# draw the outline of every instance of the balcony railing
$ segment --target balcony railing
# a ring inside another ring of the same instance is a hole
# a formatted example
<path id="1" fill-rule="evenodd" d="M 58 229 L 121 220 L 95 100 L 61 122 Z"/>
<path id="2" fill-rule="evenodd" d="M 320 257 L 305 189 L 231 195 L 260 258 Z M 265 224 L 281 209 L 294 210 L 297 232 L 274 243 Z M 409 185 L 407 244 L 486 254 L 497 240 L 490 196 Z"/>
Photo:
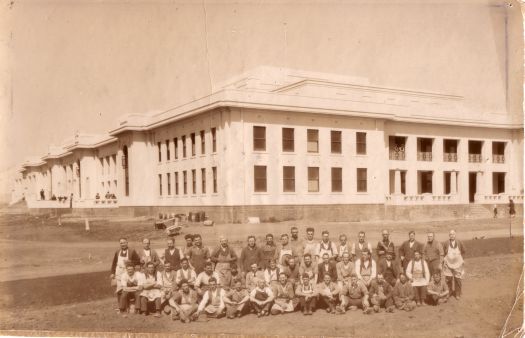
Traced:
<path id="1" fill-rule="evenodd" d="M 417 155 L 417 160 L 420 161 L 432 161 L 432 152 L 418 152 Z"/>
<path id="2" fill-rule="evenodd" d="M 505 159 L 504 155 L 494 154 L 493 155 L 493 163 L 505 163 Z"/>
<path id="3" fill-rule="evenodd" d="M 405 159 L 405 151 L 403 150 L 391 150 L 390 153 L 390 157 L 389 155 L 390 160 L 399 160 L 404 161 Z"/>
<path id="4" fill-rule="evenodd" d="M 474 163 L 481 163 L 482 161 L 482 155 L 480 154 L 469 154 L 469 162 Z"/>
<path id="5" fill-rule="evenodd" d="M 446 162 L 457 162 L 457 153 L 444 153 L 443 156 L 443 161 Z"/>

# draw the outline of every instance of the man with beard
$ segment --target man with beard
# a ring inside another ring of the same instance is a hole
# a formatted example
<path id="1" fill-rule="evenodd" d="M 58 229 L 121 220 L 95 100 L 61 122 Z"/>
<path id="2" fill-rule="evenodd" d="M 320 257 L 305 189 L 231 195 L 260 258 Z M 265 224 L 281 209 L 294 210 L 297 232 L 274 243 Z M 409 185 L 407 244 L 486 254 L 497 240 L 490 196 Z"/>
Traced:
<path id="1" fill-rule="evenodd" d="M 394 308 L 393 293 L 393 287 L 384 279 L 382 274 L 378 273 L 376 278 L 372 281 L 369 294 L 370 296 L 370 301 L 374 311 L 379 312 L 381 307 L 385 308 L 387 312 L 393 312 Z"/>
<path id="2" fill-rule="evenodd" d="M 286 312 L 293 312 L 295 307 L 294 300 L 294 289 L 292 283 L 289 282 L 287 277 L 285 273 L 280 273 L 279 278 L 279 282 L 272 290 L 275 296 L 274 303 L 271 309 L 271 314 L 274 315 L 282 314 Z"/>
<path id="3" fill-rule="evenodd" d="M 181 283 L 184 279 L 191 289 L 194 289 L 197 278 L 197 275 L 193 268 L 190 266 L 187 258 L 183 258 L 181 261 L 181 267 L 180 269 L 176 271 L 175 276 L 176 274 L 175 280 L 176 284 L 180 286 Z"/>
<path id="4" fill-rule="evenodd" d="M 318 279 L 318 266 L 313 264 L 311 255 L 308 253 L 303 256 L 303 263 L 299 268 L 299 275 L 302 276 L 305 274 L 307 274 L 310 280 L 315 281 L 319 280 Z"/>
<path id="5" fill-rule="evenodd" d="M 377 255 L 378 259 L 377 262 L 381 264 L 381 261 L 386 259 L 386 253 L 389 251 L 393 253 L 394 253 L 392 259 L 395 260 L 395 248 L 394 244 L 389 238 L 389 231 L 385 229 L 383 230 L 382 231 L 382 240 L 378 242 L 377 247 Z"/>
<path id="6" fill-rule="evenodd" d="M 415 240 L 415 232 L 410 230 L 409 235 L 409 240 L 404 242 L 399 249 L 399 254 L 402 266 L 404 272 L 408 264 L 414 257 L 414 251 L 420 251 L 421 253 L 422 247 L 421 243 L 420 243 Z"/>
<path id="7" fill-rule="evenodd" d="M 112 262 L 110 279 L 115 283 L 112 285 L 116 285 L 117 304 L 120 304 L 119 300 L 120 294 L 120 290 L 122 290 L 121 279 L 121 275 L 126 272 L 126 263 L 129 262 L 134 266 L 135 265 L 140 264 L 140 258 L 136 251 L 132 249 L 128 248 L 128 243 L 127 239 L 123 237 L 119 239 L 120 249 L 115 252 L 114 257 Z"/>
<path id="8" fill-rule="evenodd" d="M 256 245 L 256 239 L 254 235 L 250 235 L 247 240 L 248 242 L 247 246 L 242 249 L 240 256 L 240 266 L 242 275 L 245 276 L 250 270 L 250 266 L 254 263 L 259 265 L 261 260 L 261 254 L 259 249 Z"/>
<path id="9" fill-rule="evenodd" d="M 281 273 L 284 273 L 287 277 L 288 282 L 293 286 L 295 286 L 296 282 L 298 282 L 300 277 L 299 266 L 300 265 L 296 264 L 296 259 L 294 258 L 290 258 L 287 265 L 281 270 Z"/>
<path id="10" fill-rule="evenodd" d="M 261 259 L 258 265 L 262 270 L 266 269 L 269 265 L 269 261 L 273 259 L 274 259 L 277 248 L 275 244 L 274 243 L 274 239 L 272 234 L 267 234 L 265 237 L 266 241 L 265 245 L 263 245 L 260 249 L 260 257 Z"/>
<path id="11" fill-rule="evenodd" d="M 197 301 L 197 293 L 191 289 L 189 284 L 187 280 L 184 279 L 180 281 L 180 288 L 178 292 L 176 292 L 170 300 L 169 303 L 172 308 L 172 321 L 180 318 L 181 322 L 185 323 L 189 323 L 191 320 L 195 320 L 196 318 L 195 314 L 198 308 Z"/>
<path id="12" fill-rule="evenodd" d="M 150 241 L 148 238 L 144 238 L 146 239 L 143 239 L 143 249 L 139 251 L 140 261 L 142 265 L 145 268 L 146 263 L 152 262 L 154 265 L 156 270 L 160 263 L 160 258 L 155 250 L 150 248 Z"/>
<path id="13" fill-rule="evenodd" d="M 361 257 L 364 250 L 369 250 L 367 251 L 372 252 L 372 247 L 370 243 L 365 239 L 366 235 L 364 231 L 360 231 L 358 234 L 358 242 L 353 244 L 352 247 L 352 254 L 354 263 L 355 261 Z"/>
<path id="14" fill-rule="evenodd" d="M 181 250 L 176 248 L 175 247 L 173 238 L 168 238 L 167 241 L 167 247 L 164 251 L 163 258 L 164 262 L 169 262 L 171 266 L 171 268 L 175 271 L 179 270 L 181 266 L 181 259 L 183 258 L 183 254 Z"/>
<path id="15" fill-rule="evenodd" d="M 393 251 L 389 250 L 386 253 L 384 260 L 380 261 L 377 267 L 377 273 L 381 273 L 386 281 L 394 287 L 398 280 L 400 272 L 400 268 L 398 264 L 393 260 L 394 255 L 395 255 Z"/>
<path id="16" fill-rule="evenodd" d="M 434 233 L 430 231 L 427 235 L 427 241 L 424 245 L 422 250 L 423 258 L 427 263 L 431 277 L 440 270 L 442 263 L 444 254 L 442 245 L 437 241 L 434 240 Z"/>
<path id="17" fill-rule="evenodd" d="M 208 248 L 202 245 L 202 240 L 201 235 L 195 234 L 193 237 L 193 244 L 188 253 L 189 257 L 189 261 L 191 265 L 195 271 L 197 275 L 204 271 L 205 265 L 206 263 L 211 261 L 210 258 L 210 252 Z"/>
<path id="18" fill-rule="evenodd" d="M 323 281 L 317 285 L 317 289 L 318 299 L 327 306 L 326 312 L 335 314 L 336 312 L 335 308 L 338 301 L 339 295 L 340 290 L 337 284 L 333 282 L 329 275 L 325 275 Z"/>
<path id="19" fill-rule="evenodd" d="M 219 237 L 220 243 L 219 247 L 213 252 L 211 256 L 211 260 L 215 263 L 215 269 L 219 274 L 220 277 L 219 282 L 221 287 L 228 287 L 231 283 L 231 264 L 237 262 L 237 255 L 233 249 L 229 246 L 228 241 L 224 236 Z"/>

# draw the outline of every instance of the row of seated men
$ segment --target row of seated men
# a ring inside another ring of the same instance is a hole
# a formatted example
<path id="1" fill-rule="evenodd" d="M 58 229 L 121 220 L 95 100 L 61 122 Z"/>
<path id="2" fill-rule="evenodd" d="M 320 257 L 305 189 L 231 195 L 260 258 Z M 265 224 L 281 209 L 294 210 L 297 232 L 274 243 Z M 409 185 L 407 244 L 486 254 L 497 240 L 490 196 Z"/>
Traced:
<path id="1" fill-rule="evenodd" d="M 441 268 L 435 269 L 432 280 L 427 262 L 422 259 L 421 250 L 415 249 L 413 259 L 408 262 L 405 270 L 393 261 L 394 251 L 388 248 L 378 271 L 368 249 L 364 248 L 359 259 L 352 262 L 349 252 L 344 252 L 338 264 L 326 252 L 322 254 L 322 263 L 313 265 L 311 253 L 304 254 L 302 263 L 297 265 L 295 256 L 289 256 L 280 263 L 271 258 L 264 270 L 256 263 L 250 264 L 250 271 L 239 273 L 230 252 L 227 273 L 219 268 L 221 263 L 205 262 L 203 271 L 197 274 L 186 256 L 181 259 L 179 269 L 174 270 L 166 257 L 174 243 L 170 238 L 163 265 L 155 264 L 153 259 L 141 258 L 138 264 L 130 260 L 117 282 L 117 292 L 120 312 L 127 317 L 129 298 L 135 298 L 135 313 L 148 313 L 149 307 L 154 306 L 155 316 L 159 316 L 162 309 L 172 313 L 172 317 L 187 322 L 198 317 L 203 311 L 212 316 L 222 316 L 225 310 L 229 318 L 241 315 L 247 311 L 254 310 L 258 316 L 295 311 L 299 303 L 304 315 L 310 315 L 318 302 L 332 313 L 344 313 L 347 308 L 361 307 L 365 313 L 378 310 L 382 306 L 391 313 L 395 306 L 399 309 L 410 310 L 425 303 L 437 304 L 449 298 L 448 286 L 441 278 Z M 117 267 L 127 254 L 127 241 L 121 238 L 121 251 L 116 253 Z M 228 248 L 226 240 L 221 237 L 221 248 Z"/>

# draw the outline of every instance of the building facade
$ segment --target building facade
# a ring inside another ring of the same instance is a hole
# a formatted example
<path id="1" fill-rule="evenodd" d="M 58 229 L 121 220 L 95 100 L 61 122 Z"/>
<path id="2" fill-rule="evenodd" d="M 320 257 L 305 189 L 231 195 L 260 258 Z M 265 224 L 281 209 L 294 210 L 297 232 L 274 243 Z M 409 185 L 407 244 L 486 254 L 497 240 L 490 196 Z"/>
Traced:
<path id="1" fill-rule="evenodd" d="M 420 216 L 467 216 L 471 208 L 482 206 L 487 209 L 495 204 L 507 204 L 510 197 L 518 204 L 523 202 L 523 117 L 506 112 L 480 113 L 466 109 L 462 97 L 373 86 L 363 79 L 262 67 L 223 84 L 219 90 L 206 97 L 166 111 L 124 117 L 117 128 L 104 135 L 79 135 L 62 146 L 51 148 L 49 154 L 25 162 L 16 181 L 11 200 L 16 201 L 24 197 L 30 207 L 40 209 L 70 206 L 69 202 L 49 200 L 53 195 L 72 197 L 75 210 L 110 208 L 134 215 L 162 212 L 186 213 L 203 210 L 213 219 L 230 222 L 243 222 L 247 216 L 258 216 L 265 220 L 303 219 L 350 220 L 416 218 Z"/>

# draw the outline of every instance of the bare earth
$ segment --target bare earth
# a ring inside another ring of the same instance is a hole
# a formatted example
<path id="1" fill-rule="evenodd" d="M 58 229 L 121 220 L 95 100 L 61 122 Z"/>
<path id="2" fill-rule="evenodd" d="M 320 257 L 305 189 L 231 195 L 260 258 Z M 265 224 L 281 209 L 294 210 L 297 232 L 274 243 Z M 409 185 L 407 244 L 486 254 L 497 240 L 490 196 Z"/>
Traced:
<path id="1" fill-rule="evenodd" d="M 518 284 L 523 288 L 523 279 L 519 279 L 523 269 L 523 238 L 506 239 L 489 237 L 508 237 L 508 220 L 484 220 L 442 221 L 418 223 L 338 223 L 315 225 L 317 230 L 328 229 L 332 234 L 347 233 L 352 242 L 360 229 L 364 229 L 372 242 L 378 241 L 380 228 L 393 229 L 392 237 L 396 245 L 406 238 L 408 229 L 415 229 L 419 240 L 424 240 L 423 231 L 435 230 L 439 240 L 445 240 L 448 228 L 457 228 L 459 238 L 466 240 L 485 236 L 485 240 L 471 241 L 467 249 L 473 254 L 466 259 L 467 274 L 463 299 L 459 301 L 453 300 L 440 307 L 421 307 L 410 313 L 401 312 L 365 315 L 360 312 L 350 312 L 344 315 L 331 315 L 319 310 L 313 316 L 305 317 L 299 313 L 259 319 L 252 314 L 240 319 L 201 319 L 197 322 L 185 325 L 178 322 L 172 322 L 167 315 L 161 318 L 134 316 L 124 319 L 115 312 L 116 301 L 112 296 L 107 277 L 110 261 L 120 235 L 126 233 L 136 248 L 139 239 L 145 236 L 151 237 L 156 249 L 165 246 L 163 232 L 153 230 L 150 220 L 136 220 L 123 222 L 98 220 L 92 223 L 92 233 L 86 234 L 79 219 L 64 223 L 62 227 L 56 227 L 56 219 L 8 215 L 3 215 L 0 220 L 0 330 L 39 330 L 63 331 L 106 332 L 157 332 L 210 334 L 279 335 L 395 337 L 427 336 L 432 337 L 498 337 L 512 306 Z M 265 233 L 288 233 L 292 222 L 254 225 L 220 225 L 212 227 L 196 226 L 185 228 L 185 232 L 202 233 L 206 245 L 213 246 L 218 233 L 227 235 L 235 247 L 239 248 L 249 233 L 257 234 L 260 242 Z M 522 326 L 523 298 L 510 315 L 508 331 Z M 32 335 L 38 331 L 4 331 L 0 334 L 19 334 Z M 514 234 L 522 234 L 521 220 L 514 220 Z M 302 234 L 308 224 L 298 224 Z M 78 293 L 70 298 L 71 289 Z M 182 239 L 177 239 L 177 244 L 182 245 Z M 93 274 L 78 275 L 87 271 Z M 82 297 L 83 290 L 88 297 Z"/>

